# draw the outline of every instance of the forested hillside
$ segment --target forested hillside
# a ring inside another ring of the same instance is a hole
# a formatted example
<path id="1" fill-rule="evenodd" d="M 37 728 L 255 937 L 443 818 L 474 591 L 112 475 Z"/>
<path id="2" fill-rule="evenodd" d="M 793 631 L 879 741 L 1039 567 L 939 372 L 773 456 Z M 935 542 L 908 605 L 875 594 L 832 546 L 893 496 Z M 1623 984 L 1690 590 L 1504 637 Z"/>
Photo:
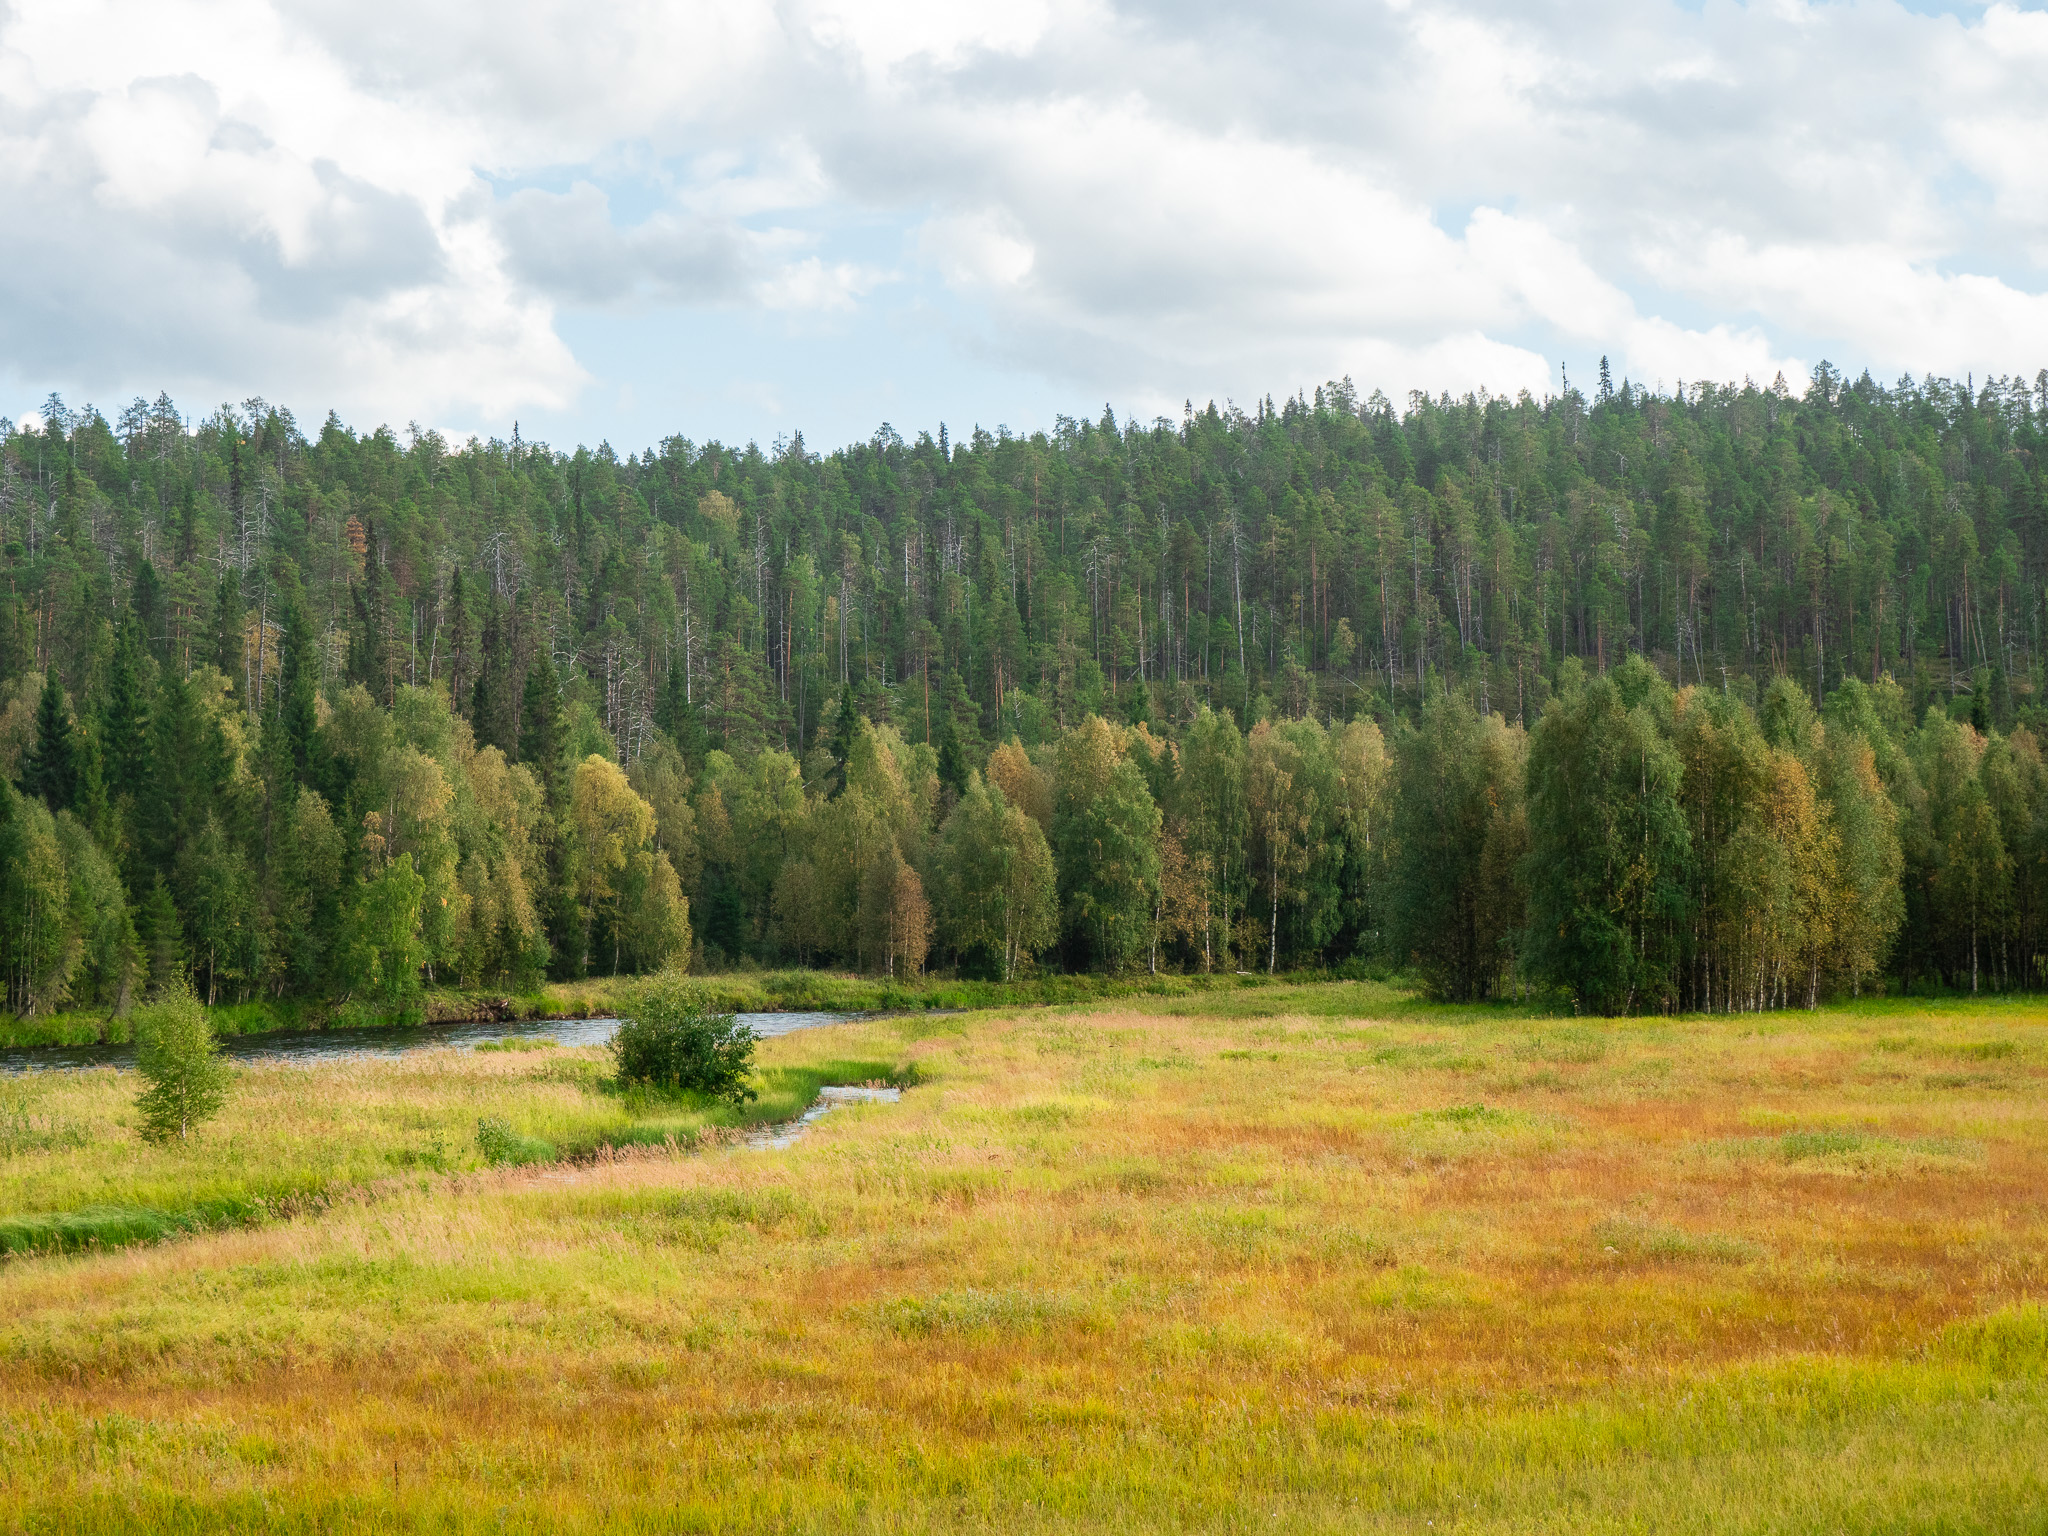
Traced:
<path id="1" fill-rule="evenodd" d="M 53 401 L 0 450 L 0 951 L 10 1008 L 119 1007 L 182 966 L 209 997 L 345 997 L 402 1012 L 427 982 L 497 987 L 673 963 L 828 962 L 877 970 L 1398 965 L 1449 997 L 1555 987 L 1590 1009 L 1758 1008 L 1884 985 L 2032 986 L 2048 975 L 2048 775 L 2036 737 L 2048 562 L 2048 373 L 1982 384 L 1848 381 L 1823 364 L 1805 389 L 1689 385 L 1665 396 L 1605 376 L 1592 397 L 1359 400 L 1348 382 L 1252 411 L 1190 408 L 1180 421 L 1061 420 L 1053 434 L 878 435 L 832 454 L 668 440 L 639 454 L 323 425 L 312 434 L 260 399 L 188 422 L 166 398 L 106 416 Z"/>

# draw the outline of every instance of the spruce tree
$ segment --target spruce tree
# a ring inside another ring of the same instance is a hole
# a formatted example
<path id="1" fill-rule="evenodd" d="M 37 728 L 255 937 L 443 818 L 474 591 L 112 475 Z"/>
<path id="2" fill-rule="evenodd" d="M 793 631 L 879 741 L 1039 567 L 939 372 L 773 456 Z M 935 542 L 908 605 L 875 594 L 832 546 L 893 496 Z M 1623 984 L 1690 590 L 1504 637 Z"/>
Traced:
<path id="1" fill-rule="evenodd" d="M 465 680 L 471 676 L 471 655 L 474 643 L 468 609 L 468 598 L 463 570 L 458 563 L 453 570 L 449 599 L 450 615 L 450 701 L 458 715 L 468 708 L 471 701 L 465 694 Z"/>
<path id="2" fill-rule="evenodd" d="M 958 736 L 949 720 L 942 726 L 937 757 L 937 771 L 940 781 L 956 800 L 966 791 L 969 771 L 960 747 Z"/>
<path id="3" fill-rule="evenodd" d="M 538 657 L 527 671 L 523 693 L 519 739 L 519 759 L 534 774 L 551 809 L 560 809 L 565 790 L 564 739 L 558 687 L 550 661 Z"/>
<path id="4" fill-rule="evenodd" d="M 478 745 L 495 745 L 509 757 L 516 755 L 517 743 L 511 669 L 512 658 L 509 628 L 495 595 L 487 605 L 470 704 L 473 731 Z"/>
<path id="5" fill-rule="evenodd" d="M 151 562 L 143 560 L 137 569 L 130 598 L 130 611 L 139 627 L 142 646 L 161 664 L 166 660 L 167 620 L 163 591 Z"/>
<path id="6" fill-rule="evenodd" d="M 526 685 L 518 713 L 518 758 L 538 781 L 551 809 L 561 809 L 565 779 L 561 757 L 561 690 L 555 681 L 555 668 L 542 656 L 526 670 Z"/>
<path id="7" fill-rule="evenodd" d="M 214 662 L 236 691 L 242 687 L 245 648 L 244 619 L 245 615 L 239 573 L 231 567 L 223 573 L 217 588 L 214 619 Z"/>
<path id="8" fill-rule="evenodd" d="M 853 688 L 850 681 L 843 685 L 833 732 L 829 747 L 833 759 L 839 766 L 838 780 L 831 793 L 835 799 L 845 786 L 846 770 L 852 751 L 858 714 Z"/>
<path id="9" fill-rule="evenodd" d="M 24 758 L 21 781 L 23 791 L 41 799 L 53 811 L 71 806 L 76 788 L 77 764 L 77 743 L 55 666 L 48 668 L 37 708 L 35 739 Z"/>
<path id="10" fill-rule="evenodd" d="M 150 727 L 145 652 L 147 632 L 139 612 L 132 609 L 120 625 L 98 712 L 108 797 L 118 806 L 124 798 L 132 802 L 141 796 L 150 757 Z"/>
<path id="11" fill-rule="evenodd" d="M 280 612 L 283 641 L 282 671 L 279 708 L 294 770 L 301 782 L 308 782 L 315 770 L 317 719 L 316 694 L 319 665 L 312 627 L 308 618 L 296 568 L 287 560 L 280 574 Z"/>

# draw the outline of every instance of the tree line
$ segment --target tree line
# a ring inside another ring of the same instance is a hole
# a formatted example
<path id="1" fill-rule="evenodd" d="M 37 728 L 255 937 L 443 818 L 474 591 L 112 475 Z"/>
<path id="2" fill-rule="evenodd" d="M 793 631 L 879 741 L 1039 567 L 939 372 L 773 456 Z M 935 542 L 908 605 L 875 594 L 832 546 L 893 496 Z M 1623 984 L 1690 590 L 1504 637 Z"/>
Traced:
<path id="1" fill-rule="evenodd" d="M 402 1007 L 425 981 L 495 986 L 669 964 L 828 961 L 884 971 L 1399 964 L 1452 998 L 1551 986 L 1600 1011 L 1771 1006 L 1881 985 L 2033 986 L 2040 976 L 2042 468 L 2048 380 L 1848 382 L 1823 364 L 1806 389 L 1686 385 L 1667 395 L 1603 377 L 1593 397 L 1359 400 L 1347 381 L 1252 411 L 1189 408 L 1180 422 L 1061 421 L 1053 434 L 877 437 L 831 454 L 669 441 L 642 454 L 349 430 L 331 416 L 315 438 L 261 400 L 188 423 L 164 397 L 107 418 L 50 400 L 38 425 L 0 438 L 1 946 L 11 1008 L 113 1005 L 186 968 L 204 996 L 335 995 Z"/>

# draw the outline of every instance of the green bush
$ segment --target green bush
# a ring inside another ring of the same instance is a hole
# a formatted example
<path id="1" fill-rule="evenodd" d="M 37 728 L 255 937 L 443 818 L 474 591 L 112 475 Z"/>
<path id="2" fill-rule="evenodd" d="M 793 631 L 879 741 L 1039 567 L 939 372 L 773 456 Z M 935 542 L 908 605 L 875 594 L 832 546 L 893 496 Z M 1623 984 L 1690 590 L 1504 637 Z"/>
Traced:
<path id="1" fill-rule="evenodd" d="M 645 986 L 630 1012 L 623 1017 L 610 1045 L 619 1080 L 624 1085 L 644 1084 L 661 1090 L 695 1092 L 739 1106 L 758 1097 L 747 1082 L 758 1037 L 732 1013 L 708 1013 L 678 975 L 666 973 Z"/>
<path id="2" fill-rule="evenodd" d="M 216 1115 L 224 1104 L 232 1070 L 221 1058 L 206 1011 L 183 983 L 167 989 L 160 1001 L 137 1013 L 138 1067 L 147 1084 L 135 1103 L 141 1118 L 140 1134 L 149 1141 L 186 1140 L 200 1124 Z"/>
<path id="3" fill-rule="evenodd" d="M 493 1166 L 514 1166 L 553 1161 L 558 1152 L 552 1143 L 516 1132 L 503 1118 L 479 1119 L 476 1140 L 485 1162 Z"/>

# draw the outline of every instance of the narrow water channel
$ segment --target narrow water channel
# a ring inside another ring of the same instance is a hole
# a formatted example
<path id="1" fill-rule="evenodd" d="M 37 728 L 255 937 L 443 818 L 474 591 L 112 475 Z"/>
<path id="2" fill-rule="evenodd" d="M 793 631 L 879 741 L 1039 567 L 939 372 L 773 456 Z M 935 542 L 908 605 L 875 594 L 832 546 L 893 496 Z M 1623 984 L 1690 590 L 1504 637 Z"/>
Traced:
<path id="1" fill-rule="evenodd" d="M 399 1028 L 293 1032 L 221 1037 L 223 1055 L 241 1061 L 299 1061 L 318 1064 L 360 1057 L 395 1057 L 423 1049 L 465 1047 L 507 1038 L 551 1039 L 565 1046 L 596 1045 L 608 1042 L 618 1027 L 616 1017 L 572 1020 L 460 1023 Z M 0 1051 L 0 1073 L 110 1066 L 125 1069 L 135 1066 L 136 1052 L 132 1044 L 65 1047 L 35 1047 Z M 814 1012 L 739 1013 L 738 1018 L 764 1038 L 847 1021 L 856 1015 Z M 827 1090 L 858 1093 L 864 1090 Z"/>
<path id="2" fill-rule="evenodd" d="M 776 1149 L 791 1146 L 823 1115 L 845 1104 L 864 1102 L 900 1102 L 901 1090 L 894 1087 L 827 1086 L 820 1089 L 818 1100 L 797 1119 L 751 1129 L 743 1135 L 741 1145 L 751 1149 Z"/>

